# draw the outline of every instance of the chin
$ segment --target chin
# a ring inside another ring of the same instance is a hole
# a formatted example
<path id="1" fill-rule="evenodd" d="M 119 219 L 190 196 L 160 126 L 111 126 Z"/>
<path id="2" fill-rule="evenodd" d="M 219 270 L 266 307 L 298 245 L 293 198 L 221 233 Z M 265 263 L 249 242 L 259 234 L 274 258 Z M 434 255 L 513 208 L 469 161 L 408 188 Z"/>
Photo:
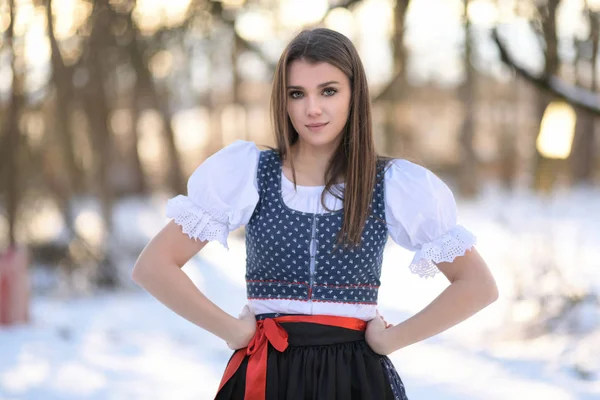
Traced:
<path id="1" fill-rule="evenodd" d="M 299 139 L 309 145 L 315 147 L 324 147 L 337 146 L 338 141 L 339 137 L 337 136 L 333 136 L 325 134 L 319 133 L 308 132 L 301 135 L 299 135 Z"/>

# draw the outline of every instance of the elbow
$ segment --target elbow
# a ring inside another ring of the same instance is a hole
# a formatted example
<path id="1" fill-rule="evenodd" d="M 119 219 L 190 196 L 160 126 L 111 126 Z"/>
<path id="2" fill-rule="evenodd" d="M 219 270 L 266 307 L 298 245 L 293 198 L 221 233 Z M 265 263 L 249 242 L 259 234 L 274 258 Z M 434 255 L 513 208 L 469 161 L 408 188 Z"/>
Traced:
<path id="1" fill-rule="evenodd" d="M 497 301 L 499 297 L 499 292 L 498 288 L 494 279 L 490 276 L 485 278 L 475 279 L 470 282 L 471 292 L 471 300 L 476 307 L 480 310 L 487 307 Z"/>
<path id="2" fill-rule="evenodd" d="M 497 301 L 499 297 L 499 293 L 498 289 L 496 285 L 494 285 L 494 289 L 492 293 L 490 295 L 490 303 L 488 304 L 491 304 Z"/>
<path id="3" fill-rule="evenodd" d="M 131 273 L 131 280 L 139 286 L 143 287 L 143 282 L 145 281 L 145 277 L 146 273 L 143 271 L 145 270 L 142 264 L 138 261 L 134 266 Z"/>
<path id="4" fill-rule="evenodd" d="M 141 256 L 136 262 L 131 272 L 131 280 L 139 286 L 147 290 L 154 285 L 164 279 L 164 273 L 165 269 L 160 266 L 168 263 L 161 259 L 152 259 L 148 256 Z"/>
<path id="5" fill-rule="evenodd" d="M 489 305 L 497 301 L 499 297 L 499 291 L 496 283 L 494 279 L 490 279 L 492 280 L 485 286 L 487 287 L 486 294 L 486 305 Z"/>
<path id="6" fill-rule="evenodd" d="M 141 278 L 139 270 L 140 269 L 136 267 L 135 265 L 131 273 L 131 280 L 139 286 L 140 286 Z"/>

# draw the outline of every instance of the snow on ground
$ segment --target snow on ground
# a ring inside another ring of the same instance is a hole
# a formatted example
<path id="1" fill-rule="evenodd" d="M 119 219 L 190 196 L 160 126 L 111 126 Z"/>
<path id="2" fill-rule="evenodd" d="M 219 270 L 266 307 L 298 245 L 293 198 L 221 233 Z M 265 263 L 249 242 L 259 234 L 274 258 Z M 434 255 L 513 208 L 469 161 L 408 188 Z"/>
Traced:
<path id="1" fill-rule="evenodd" d="M 510 320 L 515 274 L 526 274 L 546 251 L 555 262 L 565 265 L 564 280 L 600 294 L 600 270 L 597 266 L 600 255 L 600 192 L 588 190 L 559 193 L 545 200 L 523 192 L 508 196 L 490 191 L 474 202 L 459 202 L 460 221 L 479 236 L 478 247 L 498 281 L 501 299 L 471 319 L 438 336 L 396 352 L 391 357 L 406 385 L 410 400 L 496 400 L 505 399 L 584 400 L 600 398 L 600 365 L 600 319 L 598 307 L 588 307 L 577 317 L 588 325 L 583 335 L 550 334 L 528 341 L 498 340 L 502 332 L 514 329 L 514 318 Z M 30 325 L 0 329 L 0 400 L 107 399 L 212 399 L 231 351 L 223 342 L 174 314 L 144 292 L 133 289 L 115 293 L 103 293 L 86 296 L 38 295 L 32 301 L 32 321 Z M 229 253 L 214 242 L 210 244 L 184 268 L 186 272 L 204 293 L 227 312 L 237 315 L 245 303 L 243 240 L 231 237 Z M 442 275 L 426 280 L 410 274 L 406 267 L 413 256 L 390 241 L 386 250 L 380 294 L 380 311 L 390 323 L 398 323 L 423 307 L 447 286 Z M 123 253 L 123 276 L 127 276 L 138 250 L 165 222 L 162 212 L 164 197 L 147 201 L 125 201 L 117 207 L 118 241 L 125 248 L 134 249 Z M 570 358 L 582 352 L 590 359 L 592 375 L 586 380 L 580 379 L 569 363 Z"/>

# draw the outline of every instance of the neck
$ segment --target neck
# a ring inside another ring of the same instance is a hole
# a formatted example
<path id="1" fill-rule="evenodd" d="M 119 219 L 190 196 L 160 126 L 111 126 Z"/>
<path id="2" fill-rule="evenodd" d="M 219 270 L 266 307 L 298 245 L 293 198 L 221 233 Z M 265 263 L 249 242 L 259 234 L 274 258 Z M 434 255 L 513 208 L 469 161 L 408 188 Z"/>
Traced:
<path id="1" fill-rule="evenodd" d="M 325 184 L 324 179 L 326 171 L 329 165 L 330 160 L 336 150 L 337 145 L 325 148 L 321 146 L 317 147 L 308 145 L 300 140 L 291 147 L 291 151 L 294 161 L 294 167 L 296 172 L 297 178 L 299 182 L 308 182 L 309 185 L 320 185 Z M 287 168 L 290 168 L 289 162 L 286 162 Z M 290 169 L 289 177 L 292 177 Z"/>
<path id="2" fill-rule="evenodd" d="M 316 172 L 320 171 L 324 173 L 335 150 L 335 148 L 328 148 L 316 147 L 305 144 L 304 142 L 298 141 L 291 149 L 294 160 L 298 165 L 303 165 L 310 168 L 310 170 Z"/>

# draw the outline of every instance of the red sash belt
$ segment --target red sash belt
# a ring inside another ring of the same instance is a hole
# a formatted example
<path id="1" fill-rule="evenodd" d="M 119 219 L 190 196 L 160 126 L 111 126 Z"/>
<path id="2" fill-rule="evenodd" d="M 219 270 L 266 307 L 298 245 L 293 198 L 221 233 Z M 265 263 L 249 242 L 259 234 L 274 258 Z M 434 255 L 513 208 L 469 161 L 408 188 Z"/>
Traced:
<path id="1" fill-rule="evenodd" d="M 367 322 L 356 318 L 319 315 L 303 315 L 301 316 L 285 316 L 257 321 L 257 326 L 255 334 L 247 347 L 236 351 L 230 361 L 223 375 L 217 394 L 239 368 L 245 357 L 249 357 L 246 376 L 245 400 L 264 400 L 266 395 L 266 379 L 268 346 L 269 342 L 279 353 L 285 351 L 288 346 L 288 335 L 279 322 L 304 322 L 341 327 L 354 330 L 362 331 L 366 329 Z"/>

